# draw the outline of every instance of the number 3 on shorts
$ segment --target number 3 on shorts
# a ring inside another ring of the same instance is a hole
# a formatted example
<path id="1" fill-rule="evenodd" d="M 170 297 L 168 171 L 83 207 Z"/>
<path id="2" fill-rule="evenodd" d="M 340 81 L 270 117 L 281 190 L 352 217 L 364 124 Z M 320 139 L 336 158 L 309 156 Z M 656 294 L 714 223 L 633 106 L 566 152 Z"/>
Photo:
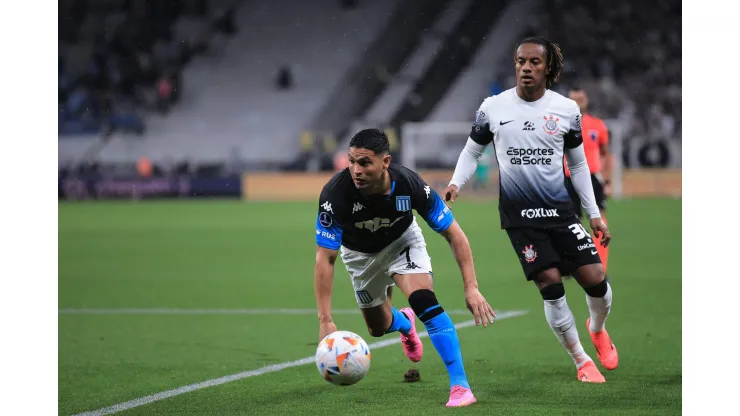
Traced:
<path id="1" fill-rule="evenodd" d="M 589 238 L 590 240 L 590 233 L 585 229 L 581 223 L 575 223 L 567 227 L 575 234 L 577 239 L 581 240 L 585 238 Z"/>

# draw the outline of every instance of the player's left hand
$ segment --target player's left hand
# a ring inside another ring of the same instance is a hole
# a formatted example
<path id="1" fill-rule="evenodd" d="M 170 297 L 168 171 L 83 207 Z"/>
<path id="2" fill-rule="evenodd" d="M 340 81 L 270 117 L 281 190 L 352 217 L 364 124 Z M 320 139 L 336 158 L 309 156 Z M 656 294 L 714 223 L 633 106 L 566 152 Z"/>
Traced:
<path id="1" fill-rule="evenodd" d="M 612 189 L 610 184 L 604 184 L 603 187 L 603 192 L 605 197 L 611 197 L 612 193 Z"/>
<path id="2" fill-rule="evenodd" d="M 610 242 L 611 238 L 611 234 L 606 224 L 602 220 L 601 218 L 594 218 L 589 221 L 592 231 L 593 229 L 594 236 L 601 239 L 601 245 L 606 248 Z"/>
<path id="3" fill-rule="evenodd" d="M 492 308 L 484 297 L 479 291 L 478 289 L 473 288 L 465 290 L 466 305 L 469 310 L 474 316 L 476 326 L 483 324 L 484 327 L 487 327 L 488 323 L 493 324 L 493 320 L 496 315 Z"/>

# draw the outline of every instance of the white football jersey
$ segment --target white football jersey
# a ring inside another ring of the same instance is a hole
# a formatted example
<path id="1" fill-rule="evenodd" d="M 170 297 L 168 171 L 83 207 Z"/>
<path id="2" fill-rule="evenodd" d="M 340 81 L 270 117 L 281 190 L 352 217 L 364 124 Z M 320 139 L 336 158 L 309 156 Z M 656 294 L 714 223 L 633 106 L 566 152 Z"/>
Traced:
<path id="1" fill-rule="evenodd" d="M 522 226 L 549 227 L 572 223 L 575 213 L 565 185 L 563 162 L 564 148 L 574 148 L 582 143 L 580 109 L 574 101 L 548 89 L 542 98 L 533 102 L 523 101 L 513 88 L 484 100 L 476 114 L 475 121 L 470 135 L 471 139 L 482 145 L 493 143 L 500 171 L 500 190 L 499 209 L 503 228 Z"/>

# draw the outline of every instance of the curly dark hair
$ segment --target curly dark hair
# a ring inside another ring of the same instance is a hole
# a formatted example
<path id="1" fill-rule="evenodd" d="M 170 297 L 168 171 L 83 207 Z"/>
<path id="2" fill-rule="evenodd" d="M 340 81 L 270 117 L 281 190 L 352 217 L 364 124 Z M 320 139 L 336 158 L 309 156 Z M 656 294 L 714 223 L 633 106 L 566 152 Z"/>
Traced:
<path id="1" fill-rule="evenodd" d="M 547 72 L 546 77 L 546 87 L 549 88 L 558 80 L 563 71 L 564 65 L 564 58 L 560 46 L 546 38 L 541 36 L 536 36 L 523 39 L 516 44 L 515 51 L 523 44 L 537 44 L 543 46 L 546 51 Z"/>

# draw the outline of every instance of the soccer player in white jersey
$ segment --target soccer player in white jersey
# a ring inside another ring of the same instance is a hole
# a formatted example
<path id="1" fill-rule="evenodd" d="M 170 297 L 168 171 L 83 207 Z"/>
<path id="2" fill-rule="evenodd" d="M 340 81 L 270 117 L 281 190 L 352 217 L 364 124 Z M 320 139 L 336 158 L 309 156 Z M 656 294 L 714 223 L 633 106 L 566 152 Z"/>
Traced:
<path id="1" fill-rule="evenodd" d="M 573 185 L 589 218 L 594 235 L 601 237 L 604 247 L 612 240 L 610 232 L 600 216 L 582 143 L 580 110 L 576 102 L 549 89 L 558 78 L 563 68 L 563 57 L 559 46 L 542 37 L 531 37 L 518 42 L 515 52 L 516 87 L 484 100 L 477 112 L 470 136 L 460 156 L 453 176 L 445 192 L 445 200 L 454 202 L 463 186 L 471 177 L 486 146 L 492 142 L 499 163 L 500 179 L 499 209 L 501 221 L 519 258 L 526 278 L 534 282 L 544 300 L 544 309 L 546 320 L 575 363 L 578 379 L 583 382 L 602 383 L 606 380 L 581 345 L 574 317 L 566 301 L 562 276 L 572 275 L 585 291 L 590 316 L 586 321 L 586 328 L 596 348 L 599 360 L 605 369 L 612 370 L 618 366 L 617 350 L 605 328 L 605 322 L 611 307 L 612 293 L 592 238 L 579 221 L 565 185 L 563 163 L 563 153 L 567 159 Z"/>
<path id="2" fill-rule="evenodd" d="M 478 289 L 471 249 L 467 238 L 440 196 L 416 173 L 400 165 L 391 163 L 388 138 L 385 133 L 377 129 L 366 129 L 357 133 L 350 141 L 349 166 L 334 175 L 321 192 L 316 223 L 316 241 L 317 245 L 314 281 L 319 320 L 319 340 L 337 330 L 331 315 L 332 284 L 336 259 L 339 254 L 350 276 L 358 305 L 364 317 L 370 334 L 376 338 L 398 331 L 406 357 L 417 363 L 422 359 L 423 345 L 416 330 L 415 317 L 419 318 L 427 329 L 431 341 L 447 369 L 450 383 L 449 407 L 467 406 L 476 402 L 465 373 L 461 350 L 454 324 L 437 299 L 433 289 L 431 260 L 427 252 L 425 239 L 412 211 L 417 212 L 434 231 L 442 235 L 448 242 L 462 274 L 466 304 L 474 315 L 476 325 L 492 323 L 495 313 Z M 390 294 L 393 286 L 397 286 L 407 297 L 410 308 L 395 309 L 392 305 Z"/>

